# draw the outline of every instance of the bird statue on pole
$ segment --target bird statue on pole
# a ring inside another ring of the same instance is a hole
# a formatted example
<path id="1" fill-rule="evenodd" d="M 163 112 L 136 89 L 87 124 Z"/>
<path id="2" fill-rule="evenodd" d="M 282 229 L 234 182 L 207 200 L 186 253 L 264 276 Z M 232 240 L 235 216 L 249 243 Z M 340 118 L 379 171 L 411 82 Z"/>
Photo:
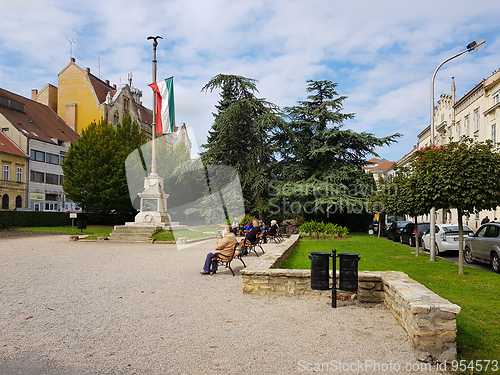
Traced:
<path id="1" fill-rule="evenodd" d="M 157 39 L 164 39 L 160 36 L 158 36 L 152 37 L 154 36 L 150 36 L 146 38 L 149 40 L 152 39 L 154 40 L 153 45 L 153 46 L 156 50 L 157 43 L 158 45 Z"/>

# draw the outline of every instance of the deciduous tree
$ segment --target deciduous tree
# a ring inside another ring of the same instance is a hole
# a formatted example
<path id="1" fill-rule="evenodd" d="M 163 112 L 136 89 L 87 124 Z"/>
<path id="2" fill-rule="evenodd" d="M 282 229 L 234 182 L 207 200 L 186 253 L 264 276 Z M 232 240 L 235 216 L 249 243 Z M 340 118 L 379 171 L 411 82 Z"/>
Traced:
<path id="1" fill-rule="evenodd" d="M 89 125 L 83 132 L 81 137 L 70 147 L 62 166 L 64 174 L 63 188 L 69 198 L 79 205 L 86 212 L 105 214 L 115 213 L 120 214 L 127 214 L 135 212 L 130 199 L 125 172 L 125 160 L 128 154 L 145 142 L 147 138 L 136 123 L 132 122 L 129 116 L 125 116 L 122 123 L 118 124 L 115 128 L 104 120 Z"/>

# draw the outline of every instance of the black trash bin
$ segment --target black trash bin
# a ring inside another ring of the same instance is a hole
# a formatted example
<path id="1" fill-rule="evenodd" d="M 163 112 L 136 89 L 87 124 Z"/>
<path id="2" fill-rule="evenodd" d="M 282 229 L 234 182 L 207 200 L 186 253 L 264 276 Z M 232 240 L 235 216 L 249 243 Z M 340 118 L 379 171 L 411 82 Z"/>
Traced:
<path id="1" fill-rule="evenodd" d="M 339 261 L 339 273 L 340 271 L 339 289 L 344 291 L 353 292 L 357 292 L 358 288 L 358 262 L 360 259 L 359 254 L 345 253 L 338 253 Z"/>
<path id="2" fill-rule="evenodd" d="M 82 229 L 87 229 L 87 220 L 82 219 L 77 221 L 77 229 L 84 230 Z"/>
<path id="3" fill-rule="evenodd" d="M 329 282 L 329 261 L 332 253 L 324 252 L 310 252 L 309 260 L 311 258 L 311 289 L 316 290 L 326 290 L 330 289 Z"/>

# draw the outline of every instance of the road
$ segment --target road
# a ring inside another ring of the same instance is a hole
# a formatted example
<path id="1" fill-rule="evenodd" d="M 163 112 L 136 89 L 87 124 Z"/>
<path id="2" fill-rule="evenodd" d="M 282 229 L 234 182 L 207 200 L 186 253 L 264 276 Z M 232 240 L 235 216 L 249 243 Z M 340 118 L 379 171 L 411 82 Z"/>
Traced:
<path id="1" fill-rule="evenodd" d="M 459 257 L 458 250 L 449 250 L 439 255 L 442 259 L 448 260 L 458 265 L 458 259 Z M 490 272 L 494 272 L 492 266 L 489 264 L 479 262 L 474 264 L 469 264 L 464 261 L 464 266 L 471 267 L 478 269 L 484 270 Z M 423 250 L 423 247 L 420 247 L 421 251 Z M 410 245 L 406 244 L 404 245 L 408 246 Z"/>

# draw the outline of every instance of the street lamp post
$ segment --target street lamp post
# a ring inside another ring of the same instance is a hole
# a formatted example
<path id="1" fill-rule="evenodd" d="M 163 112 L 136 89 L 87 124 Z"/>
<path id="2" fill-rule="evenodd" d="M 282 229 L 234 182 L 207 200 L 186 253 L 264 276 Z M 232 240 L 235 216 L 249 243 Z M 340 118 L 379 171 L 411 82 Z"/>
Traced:
<path id="1" fill-rule="evenodd" d="M 431 146 L 435 145 L 434 144 L 434 102 L 434 84 L 435 78 L 439 69 L 447 62 L 467 52 L 476 51 L 484 47 L 485 43 L 486 43 L 484 39 L 479 39 L 468 44 L 465 50 L 447 59 L 440 64 L 436 69 L 432 77 L 431 84 L 431 103 L 430 126 L 430 136 Z M 435 207 L 433 207 L 430 212 L 430 261 L 436 261 L 435 244 Z"/>

